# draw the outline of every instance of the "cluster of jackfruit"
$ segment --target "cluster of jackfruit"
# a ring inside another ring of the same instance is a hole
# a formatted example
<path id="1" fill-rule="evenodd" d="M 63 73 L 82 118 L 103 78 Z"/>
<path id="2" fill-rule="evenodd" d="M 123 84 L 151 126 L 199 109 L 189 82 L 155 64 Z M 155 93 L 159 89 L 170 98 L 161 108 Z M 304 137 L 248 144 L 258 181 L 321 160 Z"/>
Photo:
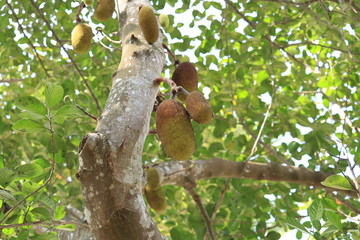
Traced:
<path id="1" fill-rule="evenodd" d="M 79 54 L 83 54 L 87 52 L 90 47 L 91 42 L 93 36 L 91 27 L 88 24 L 82 23 L 76 25 L 72 32 L 71 37 L 71 43 L 75 52 Z M 97 6 L 94 13 L 94 18 L 101 22 L 105 21 L 111 17 L 115 9 L 115 0 L 97 0 Z M 84 0 L 83 3 L 87 6 L 91 6 L 94 0 Z"/>
<path id="2" fill-rule="evenodd" d="M 149 168 L 147 172 L 147 183 L 145 187 L 145 197 L 147 201 L 151 208 L 153 208 L 156 212 L 160 212 L 164 210 L 166 207 L 167 203 L 164 192 L 163 191 L 160 185 L 160 178 L 158 173 L 156 169 L 154 168 Z"/>
<path id="3" fill-rule="evenodd" d="M 194 65 L 189 62 L 183 62 L 176 68 L 173 74 L 172 79 L 177 85 L 183 87 L 189 94 L 179 92 L 177 96 L 183 103 L 185 101 L 186 109 L 181 102 L 173 99 L 167 99 L 160 103 L 156 111 L 156 127 L 159 138 L 166 153 L 172 158 L 178 160 L 186 160 L 195 152 L 195 137 L 190 118 L 199 123 L 204 124 L 209 123 L 213 116 L 211 107 L 203 95 L 198 90 L 198 76 Z"/>

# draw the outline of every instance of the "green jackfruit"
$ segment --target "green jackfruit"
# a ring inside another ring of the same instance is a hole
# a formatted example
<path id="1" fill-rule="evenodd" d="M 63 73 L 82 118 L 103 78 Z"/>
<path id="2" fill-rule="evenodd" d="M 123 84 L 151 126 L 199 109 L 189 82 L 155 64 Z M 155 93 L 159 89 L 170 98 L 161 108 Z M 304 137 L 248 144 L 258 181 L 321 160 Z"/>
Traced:
<path id="1" fill-rule="evenodd" d="M 92 5 L 93 1 L 94 0 L 84 0 L 84 4 L 88 6 Z"/>
<path id="2" fill-rule="evenodd" d="M 146 191 L 145 189 L 145 197 L 147 201 L 151 208 L 153 208 L 156 212 L 160 212 L 164 210 L 165 210 L 167 203 L 165 195 L 161 188 L 157 189 L 159 190 L 153 191 Z"/>
<path id="3" fill-rule="evenodd" d="M 195 67 L 192 63 L 188 62 L 181 62 L 177 67 L 173 73 L 172 78 L 172 80 L 178 85 L 176 86 L 180 86 L 184 88 L 189 92 L 190 92 L 194 91 L 198 89 L 198 78 L 197 71 Z M 185 102 L 186 98 L 186 95 L 180 92 L 177 96 L 181 101 Z"/>
<path id="4" fill-rule="evenodd" d="M 151 44 L 157 41 L 159 36 L 159 29 L 157 20 L 153 11 L 149 6 L 142 6 L 140 10 L 138 16 L 138 22 L 142 33 L 146 41 L 150 44 Z"/>
<path id="5" fill-rule="evenodd" d="M 192 118 L 194 120 L 199 123 L 206 124 L 210 122 L 212 118 L 212 111 L 211 107 L 205 98 L 201 93 L 197 91 L 193 91 L 187 96 L 186 101 L 186 109 L 189 114 Z"/>
<path id="6" fill-rule="evenodd" d="M 146 190 L 149 191 L 154 191 L 160 188 L 160 177 L 156 168 L 149 168 L 147 172 L 147 181 Z"/>
<path id="7" fill-rule="evenodd" d="M 159 16 L 159 20 L 160 24 L 163 28 L 167 28 L 169 25 L 169 19 L 168 15 L 164 14 L 160 14 Z"/>
<path id="8" fill-rule="evenodd" d="M 98 0 L 96 9 L 95 10 L 94 15 L 95 19 L 101 22 L 103 22 L 110 18 L 115 10 L 115 1 L 113 0 Z"/>
<path id="9" fill-rule="evenodd" d="M 92 31 L 91 27 L 87 24 L 82 23 L 77 25 L 76 25 L 71 34 L 71 41 L 74 51 L 79 54 L 82 54 L 87 52 L 90 46 L 92 38 Z"/>
<path id="10" fill-rule="evenodd" d="M 195 139 L 194 134 L 190 120 L 188 115 L 185 109 L 181 103 L 173 99 L 169 99 L 162 102 L 157 109 L 156 114 L 156 127 L 159 138 L 164 148 L 166 153 L 171 157 L 177 160 L 186 160 L 192 155 L 195 150 Z"/>

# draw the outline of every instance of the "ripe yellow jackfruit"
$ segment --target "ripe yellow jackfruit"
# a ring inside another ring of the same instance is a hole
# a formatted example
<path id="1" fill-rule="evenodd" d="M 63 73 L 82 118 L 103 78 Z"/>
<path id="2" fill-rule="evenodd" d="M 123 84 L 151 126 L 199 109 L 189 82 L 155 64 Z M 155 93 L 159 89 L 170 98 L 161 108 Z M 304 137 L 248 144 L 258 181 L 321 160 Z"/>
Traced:
<path id="1" fill-rule="evenodd" d="M 195 150 L 195 139 L 194 134 L 190 120 L 188 115 L 185 109 L 181 103 L 173 99 L 169 99 L 162 102 L 157 109 L 156 114 L 156 127 L 159 138 L 164 148 L 166 153 L 171 157 L 177 160 L 186 160 L 192 155 Z"/>
<path id="2" fill-rule="evenodd" d="M 74 51 L 79 54 L 82 54 L 87 52 L 90 46 L 92 38 L 92 31 L 91 27 L 87 24 L 82 23 L 77 25 L 76 25 L 71 34 L 71 41 Z"/>
<path id="3" fill-rule="evenodd" d="M 193 91 L 187 96 L 186 101 L 186 109 L 189 114 L 196 122 L 204 124 L 209 123 L 212 118 L 212 111 L 211 107 L 205 98 L 201 93 L 197 91 Z"/>
<path id="4" fill-rule="evenodd" d="M 98 0 L 96 9 L 95 10 L 94 15 L 95 19 L 101 22 L 103 22 L 110 18 L 112 15 L 115 9 L 115 1 L 113 0 Z"/>
<path id="5" fill-rule="evenodd" d="M 159 20 L 160 24 L 163 28 L 167 28 L 169 25 L 169 19 L 168 15 L 164 14 L 160 14 L 159 16 Z"/>
<path id="6" fill-rule="evenodd" d="M 164 210 L 165 210 L 167 203 L 165 195 L 161 188 L 157 189 L 159 190 L 153 191 L 146 191 L 145 189 L 145 196 L 147 201 L 151 208 L 153 208 L 156 212 L 160 212 Z"/>
<path id="7" fill-rule="evenodd" d="M 147 181 L 146 190 L 149 191 L 154 191 L 160 188 L 160 177 L 156 168 L 149 168 L 147 172 Z"/>
<path id="8" fill-rule="evenodd" d="M 153 11 L 149 6 L 142 6 L 140 10 L 138 16 L 138 22 L 142 33 L 146 41 L 150 44 L 156 42 L 159 36 L 159 29 L 157 20 Z"/>
<path id="9" fill-rule="evenodd" d="M 173 73 L 172 78 L 172 80 L 178 85 L 176 86 L 180 86 L 184 88 L 189 92 L 190 92 L 194 91 L 198 89 L 198 78 L 197 71 L 195 67 L 192 63 L 188 62 L 181 62 L 177 67 Z M 186 97 L 187 96 L 180 92 L 177 96 L 181 101 L 185 102 Z"/>

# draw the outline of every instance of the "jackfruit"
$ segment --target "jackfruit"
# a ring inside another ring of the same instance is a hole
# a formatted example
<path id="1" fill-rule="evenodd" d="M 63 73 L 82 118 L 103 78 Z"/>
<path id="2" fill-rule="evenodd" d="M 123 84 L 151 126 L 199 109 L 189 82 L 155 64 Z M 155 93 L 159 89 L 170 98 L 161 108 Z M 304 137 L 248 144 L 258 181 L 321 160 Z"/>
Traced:
<path id="1" fill-rule="evenodd" d="M 95 10 L 94 15 L 95 19 L 101 22 L 103 22 L 110 18 L 115 10 L 115 1 L 113 0 L 98 0 L 96 9 Z"/>
<path id="2" fill-rule="evenodd" d="M 163 28 L 167 28 L 169 25 L 169 19 L 168 15 L 164 14 L 160 14 L 159 16 L 159 20 L 160 24 Z"/>
<path id="3" fill-rule="evenodd" d="M 146 41 L 150 44 L 156 42 L 159 36 L 159 29 L 157 20 L 153 11 L 150 6 L 142 6 L 140 10 L 138 16 L 138 21 L 142 34 Z"/>
<path id="4" fill-rule="evenodd" d="M 165 151 L 168 155 L 174 159 L 179 160 L 186 160 L 192 155 L 195 150 L 195 139 L 194 134 L 190 120 L 188 114 L 185 109 L 181 103 L 173 99 L 169 99 L 162 102 L 158 107 L 156 113 L 156 127 L 159 138 L 163 146 Z"/>
<path id="5" fill-rule="evenodd" d="M 93 1 L 94 0 L 84 0 L 84 4 L 88 6 L 92 5 Z"/>
<path id="6" fill-rule="evenodd" d="M 197 91 L 193 91 L 187 96 L 186 101 L 186 109 L 189 114 L 192 118 L 194 120 L 199 123 L 206 124 L 210 122 L 212 118 L 212 111 L 211 107 L 205 98 L 201 93 Z"/>
<path id="7" fill-rule="evenodd" d="M 177 67 L 173 73 L 172 78 L 172 80 L 178 85 L 176 86 L 180 86 L 184 88 L 189 92 L 190 92 L 194 91 L 198 89 L 198 78 L 197 71 L 195 67 L 192 63 L 188 62 L 181 62 Z M 181 101 L 185 102 L 186 98 L 186 95 L 180 92 L 179 92 L 177 96 Z"/>
<path id="8" fill-rule="evenodd" d="M 165 195 L 161 188 L 157 189 L 159 190 L 153 191 L 146 191 L 145 189 L 145 197 L 147 201 L 151 208 L 153 208 L 156 212 L 160 212 L 164 210 L 165 210 L 167 203 Z"/>
<path id="9" fill-rule="evenodd" d="M 90 46 L 92 38 L 92 31 L 91 27 L 87 24 L 82 23 L 77 25 L 76 25 L 71 34 L 71 41 L 74 51 L 79 54 L 82 54 L 87 52 Z"/>
<path id="10" fill-rule="evenodd" d="M 160 177 L 156 168 L 149 168 L 147 172 L 147 181 L 146 190 L 149 191 L 154 191 L 160 188 Z"/>

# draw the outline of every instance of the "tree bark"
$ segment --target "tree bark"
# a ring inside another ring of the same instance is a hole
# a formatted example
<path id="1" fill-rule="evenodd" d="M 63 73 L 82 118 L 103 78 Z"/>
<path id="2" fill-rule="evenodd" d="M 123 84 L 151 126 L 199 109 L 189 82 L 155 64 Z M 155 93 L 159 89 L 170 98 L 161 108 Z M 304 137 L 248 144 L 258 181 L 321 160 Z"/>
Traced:
<path id="1" fill-rule="evenodd" d="M 150 217 L 145 205 L 142 195 L 142 151 L 144 142 L 149 130 L 149 122 L 155 99 L 158 92 L 158 85 L 153 82 L 155 78 L 159 77 L 165 62 L 165 57 L 160 38 L 156 43 L 149 45 L 142 36 L 138 24 L 138 13 L 140 5 L 149 5 L 148 1 L 140 0 L 116 0 L 116 8 L 120 26 L 120 35 L 122 42 L 122 55 L 121 62 L 113 78 L 112 88 L 102 114 L 98 121 L 95 133 L 90 133 L 85 136 L 79 148 L 79 171 L 76 176 L 81 181 L 86 216 L 95 239 L 117 240 L 121 239 L 134 240 L 162 239 L 160 232 Z"/>

